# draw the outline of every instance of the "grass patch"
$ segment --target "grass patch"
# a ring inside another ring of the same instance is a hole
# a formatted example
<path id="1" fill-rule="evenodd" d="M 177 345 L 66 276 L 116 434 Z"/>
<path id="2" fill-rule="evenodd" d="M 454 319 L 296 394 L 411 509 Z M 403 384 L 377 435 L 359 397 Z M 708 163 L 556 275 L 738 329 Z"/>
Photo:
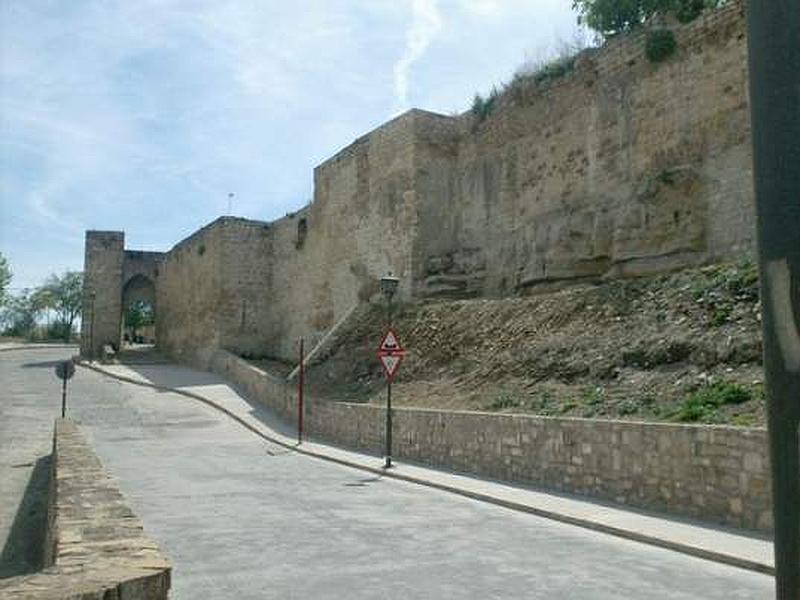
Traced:
<path id="1" fill-rule="evenodd" d="M 522 403 L 519 399 L 509 394 L 502 394 L 486 405 L 486 409 L 491 410 L 501 410 L 520 407 Z"/>
<path id="2" fill-rule="evenodd" d="M 638 413 L 640 408 L 639 404 L 633 400 L 626 400 L 620 404 L 618 409 L 619 415 L 623 416 L 627 416 Z"/>
<path id="3" fill-rule="evenodd" d="M 581 37 L 570 43 L 561 42 L 555 57 L 548 60 L 528 61 L 517 70 L 511 81 L 499 87 L 494 86 L 487 97 L 477 93 L 473 100 L 471 111 L 478 123 L 483 121 L 490 116 L 495 109 L 501 96 L 508 95 L 518 101 L 524 97 L 523 90 L 532 85 L 541 85 L 561 78 L 574 71 L 577 59 L 580 53 L 588 47 L 586 40 Z"/>
<path id="4" fill-rule="evenodd" d="M 580 406 L 579 402 L 573 401 L 568 401 L 561 404 L 558 409 L 559 414 L 564 414 Z"/>
<path id="5" fill-rule="evenodd" d="M 708 327 L 719 327 L 731 321 L 736 307 L 740 304 L 755 304 L 759 298 L 759 279 L 757 267 L 751 259 L 745 257 L 736 264 L 732 265 L 709 267 L 703 269 L 703 274 L 694 281 L 691 287 L 691 293 L 696 302 L 704 307 L 708 315 Z"/>
<path id="6" fill-rule="evenodd" d="M 752 414 L 739 414 L 733 416 L 731 420 L 732 424 L 737 426 L 750 427 L 757 425 L 758 419 L 756 415 Z"/>
<path id="7" fill-rule="evenodd" d="M 719 327 L 723 325 L 729 321 L 731 314 L 732 310 L 730 306 L 720 306 L 714 310 L 710 318 L 709 322 L 712 327 Z"/>
<path id="8" fill-rule="evenodd" d="M 753 391 L 739 384 L 726 382 L 718 382 L 701 388 L 688 396 L 672 416 L 674 420 L 685 422 L 712 421 L 717 420 L 717 411 L 721 406 L 741 404 L 753 399 Z"/>
<path id="9" fill-rule="evenodd" d="M 692 288 L 692 293 L 695 299 L 699 300 L 715 294 L 725 294 L 734 297 L 739 300 L 757 301 L 759 297 L 759 278 L 757 265 L 748 257 L 743 257 L 734 265 L 712 267 L 704 269 L 705 277 L 695 282 Z"/>

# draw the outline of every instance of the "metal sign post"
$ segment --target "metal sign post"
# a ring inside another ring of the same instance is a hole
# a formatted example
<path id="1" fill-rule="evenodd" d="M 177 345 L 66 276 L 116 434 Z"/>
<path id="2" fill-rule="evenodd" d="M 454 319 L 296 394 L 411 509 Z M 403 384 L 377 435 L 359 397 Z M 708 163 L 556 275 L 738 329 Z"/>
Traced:
<path id="1" fill-rule="evenodd" d="M 800 449 L 798 427 L 800 423 L 800 34 L 800 3 L 796 0 L 748 0 L 747 15 L 753 156 L 761 294 L 768 423 L 773 498 L 776 599 L 781 600 L 797 600 L 800 596 Z"/>
<path id="2" fill-rule="evenodd" d="M 391 459 L 392 453 L 392 422 L 391 393 L 392 381 L 399 369 L 399 366 L 404 356 L 404 351 L 395 332 L 390 328 L 385 334 L 379 346 L 377 353 L 378 357 L 381 362 L 387 381 L 387 401 L 386 424 L 386 435 L 385 468 L 389 468 L 393 465 Z"/>
<path id="3" fill-rule="evenodd" d="M 402 359 L 403 351 L 396 336 L 392 330 L 392 300 L 398 288 L 400 280 L 392 275 L 391 271 L 380 279 L 380 289 L 387 302 L 387 331 L 378 349 L 378 354 L 387 377 L 386 441 L 386 448 L 384 468 L 389 468 L 393 465 L 391 459 L 392 443 L 392 420 L 391 397 L 391 386 L 392 380 Z"/>
<path id="4" fill-rule="evenodd" d="M 297 427 L 298 435 L 298 445 L 302 443 L 304 423 L 303 424 L 304 400 L 304 339 L 300 338 L 300 355 L 298 381 L 298 423 Z"/>
<path id="5" fill-rule="evenodd" d="M 62 380 L 62 396 L 61 417 L 64 418 L 66 414 L 67 380 L 73 376 L 75 371 L 75 366 L 72 360 L 68 360 L 66 361 L 62 361 L 56 364 L 55 371 L 57 377 Z"/>

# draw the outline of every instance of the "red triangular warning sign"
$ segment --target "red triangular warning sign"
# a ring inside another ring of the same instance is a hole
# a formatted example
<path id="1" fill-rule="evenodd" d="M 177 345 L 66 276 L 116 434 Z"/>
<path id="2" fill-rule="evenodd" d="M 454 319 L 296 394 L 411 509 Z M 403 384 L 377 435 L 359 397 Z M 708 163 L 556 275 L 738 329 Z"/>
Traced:
<path id="1" fill-rule="evenodd" d="M 404 355 L 404 350 L 400 344 L 398 337 L 392 329 L 388 329 L 382 339 L 377 352 L 386 376 L 390 380 L 395 376 Z"/>
<path id="2" fill-rule="evenodd" d="M 395 332 L 391 329 L 389 329 L 384 336 L 380 344 L 378 351 L 380 353 L 401 353 L 404 351 Z"/>
<path id="3" fill-rule="evenodd" d="M 403 357 L 402 353 L 393 355 L 382 355 L 379 357 L 381 361 L 387 379 L 393 379 L 398 370 Z"/>

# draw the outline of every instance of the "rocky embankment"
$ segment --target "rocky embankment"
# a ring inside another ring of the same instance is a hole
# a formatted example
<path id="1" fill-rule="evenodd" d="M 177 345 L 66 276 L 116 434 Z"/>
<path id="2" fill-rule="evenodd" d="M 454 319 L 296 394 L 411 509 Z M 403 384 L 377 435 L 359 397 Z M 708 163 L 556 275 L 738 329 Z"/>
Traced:
<path id="1" fill-rule="evenodd" d="M 518 412 L 582 417 L 759 425 L 764 423 L 763 379 L 757 270 L 750 261 L 682 271 L 655 277 L 576 286 L 552 293 L 512 298 L 428 302 L 398 307 L 395 326 L 408 352 L 395 386 L 394 402 L 401 405 L 470 410 Z M 382 403 L 383 377 L 374 353 L 384 326 L 384 309 L 377 305 L 369 308 L 308 371 L 310 394 L 324 399 Z"/>

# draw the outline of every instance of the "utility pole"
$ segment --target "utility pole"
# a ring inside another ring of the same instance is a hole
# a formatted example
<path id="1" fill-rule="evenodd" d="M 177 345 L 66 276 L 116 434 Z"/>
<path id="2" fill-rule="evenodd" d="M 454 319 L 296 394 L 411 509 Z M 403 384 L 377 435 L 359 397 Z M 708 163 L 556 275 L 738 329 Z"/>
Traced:
<path id="1" fill-rule="evenodd" d="M 747 0 L 747 15 L 750 89 L 757 226 L 767 400 L 768 426 L 772 479 L 774 526 L 774 542 L 777 600 L 798 600 L 800 596 L 800 447 L 798 435 L 800 420 L 800 2 L 796 0 Z"/>

